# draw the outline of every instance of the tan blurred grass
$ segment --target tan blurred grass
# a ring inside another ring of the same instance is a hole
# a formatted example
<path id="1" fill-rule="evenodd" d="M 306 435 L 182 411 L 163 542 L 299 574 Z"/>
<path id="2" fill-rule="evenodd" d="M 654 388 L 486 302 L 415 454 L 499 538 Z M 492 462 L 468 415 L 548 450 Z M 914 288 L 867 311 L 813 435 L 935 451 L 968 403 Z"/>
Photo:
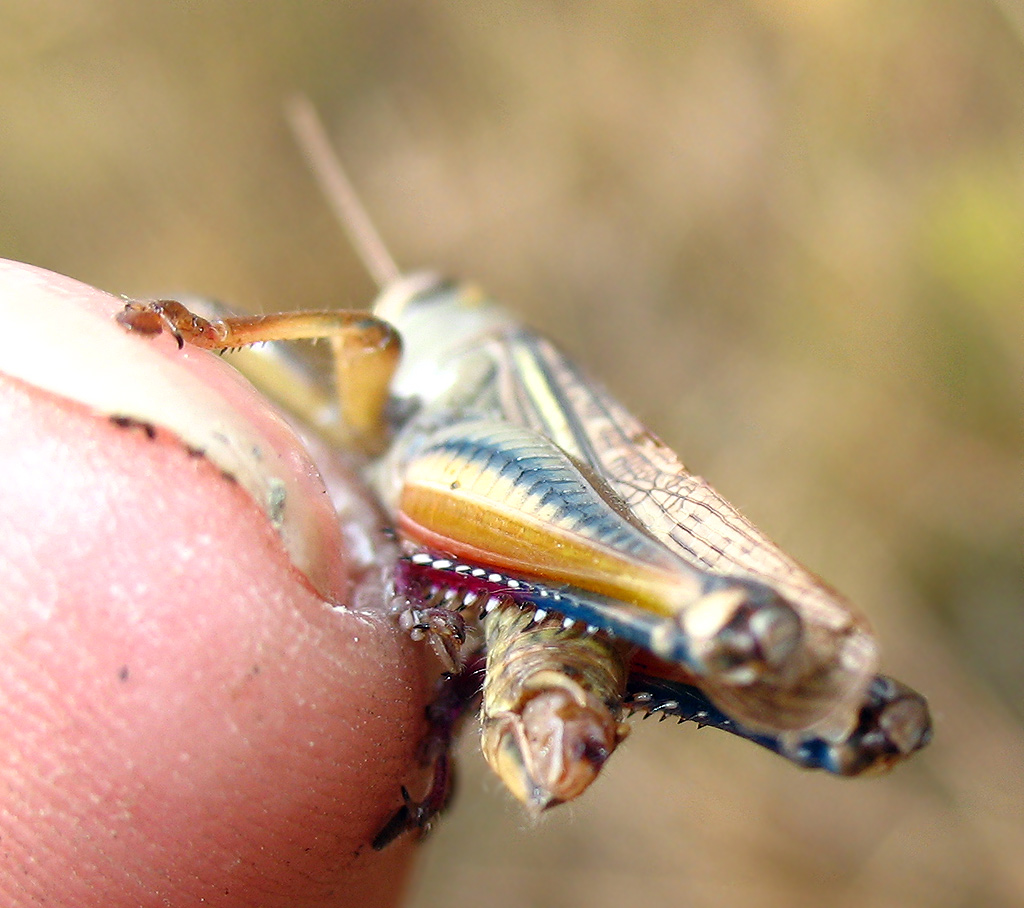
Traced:
<path id="1" fill-rule="evenodd" d="M 800 773 L 742 744 L 675 727 L 639 728 L 592 793 L 533 831 L 481 770 L 470 740 L 460 802 L 427 850 L 414 905 L 779 905 L 922 906 L 1024 904 L 1024 704 L 1021 439 L 1024 289 L 1024 55 L 1019 4 L 969 1 L 895 3 L 414 4 L 52 2 L 8 1 L 0 15 L 0 251 L 130 295 L 191 289 L 253 308 L 364 304 L 373 288 L 331 222 L 284 130 L 281 103 L 294 89 L 308 92 L 321 108 L 366 200 L 399 261 L 472 275 L 569 348 L 752 517 L 870 612 L 882 636 L 887 667 L 932 697 L 938 736 L 928 753 L 884 780 L 847 783 Z"/>

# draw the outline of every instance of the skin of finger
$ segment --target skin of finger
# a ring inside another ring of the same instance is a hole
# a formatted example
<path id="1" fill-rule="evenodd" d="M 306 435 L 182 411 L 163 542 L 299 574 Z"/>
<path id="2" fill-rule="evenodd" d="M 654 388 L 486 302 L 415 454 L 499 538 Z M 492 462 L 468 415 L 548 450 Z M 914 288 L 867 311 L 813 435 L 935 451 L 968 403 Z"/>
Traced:
<path id="1" fill-rule="evenodd" d="M 5 858 L 0 864 L 0 902 L 47 901 L 64 905 L 218 904 L 223 905 L 390 905 L 400 897 L 413 847 L 406 839 L 377 854 L 368 843 L 399 804 L 399 785 L 416 780 L 415 748 L 423 732 L 424 673 L 421 654 L 384 618 L 329 608 L 290 562 L 268 521 L 240 487 L 208 460 L 190 453 L 169 433 L 120 428 L 101 414 L 13 379 L 0 383 L 0 563 L 5 564 L 0 596 L 0 770 L 0 826 Z"/>

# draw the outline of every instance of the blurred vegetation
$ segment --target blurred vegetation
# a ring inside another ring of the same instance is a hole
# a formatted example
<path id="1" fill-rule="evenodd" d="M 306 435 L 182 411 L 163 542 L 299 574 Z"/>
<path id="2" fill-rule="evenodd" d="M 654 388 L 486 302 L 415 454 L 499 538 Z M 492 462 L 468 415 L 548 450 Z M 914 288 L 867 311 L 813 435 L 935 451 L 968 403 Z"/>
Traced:
<path id="1" fill-rule="evenodd" d="M 848 783 L 802 774 L 745 745 L 684 728 L 640 728 L 585 799 L 532 830 L 482 770 L 469 735 L 460 803 L 426 850 L 413 905 L 569 906 L 1018 905 L 1024 903 L 1024 573 L 1021 552 L 1024 325 L 1024 7 L 1016 0 L 621 3 L 214 2 L 186 5 L 132 0 L 6 1 L 0 15 L 0 255 L 30 261 L 125 295 L 196 291 L 251 309 L 366 304 L 374 288 L 331 220 L 285 130 L 281 102 L 295 90 L 312 96 L 397 260 L 473 276 L 573 352 L 759 524 L 868 610 L 883 639 L 886 667 L 932 697 L 938 737 L 928 753 L 884 780 Z"/>

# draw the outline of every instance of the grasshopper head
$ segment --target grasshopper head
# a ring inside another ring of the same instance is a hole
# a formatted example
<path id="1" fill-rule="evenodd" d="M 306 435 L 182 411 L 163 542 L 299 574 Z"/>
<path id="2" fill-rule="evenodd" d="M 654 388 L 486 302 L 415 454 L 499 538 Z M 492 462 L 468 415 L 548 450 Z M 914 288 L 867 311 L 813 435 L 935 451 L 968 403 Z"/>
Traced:
<path id="1" fill-rule="evenodd" d="M 496 716 L 483 727 L 482 747 L 485 758 L 515 797 L 535 815 L 550 807 L 576 798 L 595 780 L 605 762 L 628 731 L 605 704 L 564 674 L 545 672 L 533 679 L 536 690 L 527 695 L 519 709 Z"/>

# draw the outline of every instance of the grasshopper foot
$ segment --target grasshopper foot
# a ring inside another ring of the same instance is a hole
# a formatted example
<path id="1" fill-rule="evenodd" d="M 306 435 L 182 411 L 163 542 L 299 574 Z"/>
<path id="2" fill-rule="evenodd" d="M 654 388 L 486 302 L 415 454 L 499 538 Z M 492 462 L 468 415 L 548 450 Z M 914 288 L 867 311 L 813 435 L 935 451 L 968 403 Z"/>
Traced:
<path id="1" fill-rule="evenodd" d="M 181 303 L 173 300 L 155 300 L 151 301 L 129 301 L 116 317 L 117 322 L 128 331 L 145 336 L 154 336 L 167 332 L 174 337 L 180 350 L 186 341 L 198 346 L 217 347 L 224 336 L 223 323 L 210 321 L 192 312 Z"/>
<path id="2" fill-rule="evenodd" d="M 392 816 L 372 840 L 373 850 L 382 850 L 406 832 L 413 832 L 419 839 L 428 834 L 436 817 L 440 815 L 451 801 L 454 791 L 454 763 L 446 752 L 434 762 L 434 774 L 430 788 L 422 801 L 414 801 L 404 785 L 401 789 L 404 804 Z"/>
<path id="3" fill-rule="evenodd" d="M 414 801 L 404 785 L 401 789 L 403 804 L 391 817 L 374 838 L 372 848 L 380 850 L 405 833 L 412 832 L 421 837 L 428 833 L 435 818 L 442 813 L 452 799 L 454 791 L 455 769 L 450 750 L 453 739 L 464 717 L 475 708 L 479 699 L 484 670 L 484 656 L 476 655 L 470 659 L 462 673 L 456 675 L 446 674 L 439 679 L 434 700 L 427 706 L 428 731 L 420 746 L 420 761 L 424 766 L 433 764 L 432 780 L 427 793 L 422 801 Z"/>
<path id="4" fill-rule="evenodd" d="M 402 612 L 399 618 L 400 627 L 409 633 L 413 641 L 428 639 L 435 653 L 449 672 L 460 672 L 462 667 L 462 647 L 466 640 L 466 620 L 460 612 L 441 606 L 433 606 L 421 607 L 413 606 Z"/>

